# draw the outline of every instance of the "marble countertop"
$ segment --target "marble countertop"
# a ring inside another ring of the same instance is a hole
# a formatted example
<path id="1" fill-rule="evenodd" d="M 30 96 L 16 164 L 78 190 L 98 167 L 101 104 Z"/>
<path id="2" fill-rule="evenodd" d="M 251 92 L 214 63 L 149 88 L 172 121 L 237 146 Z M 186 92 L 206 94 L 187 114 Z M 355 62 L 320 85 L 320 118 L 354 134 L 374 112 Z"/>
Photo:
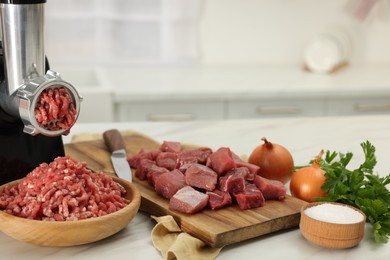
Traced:
<path id="1" fill-rule="evenodd" d="M 291 151 L 296 165 L 306 164 L 322 149 L 328 149 L 343 152 L 350 151 L 354 153 L 354 158 L 351 163 L 351 168 L 361 163 L 364 157 L 359 143 L 368 140 L 373 143 L 377 150 L 377 158 L 378 162 L 376 169 L 379 175 L 386 175 L 390 170 L 387 151 L 390 147 L 390 116 L 371 116 L 369 117 L 331 117 L 275 119 L 177 122 L 143 122 L 88 124 L 75 124 L 69 136 L 64 137 L 64 143 L 70 142 L 72 135 L 83 133 L 98 133 L 111 128 L 117 128 L 121 130 L 133 130 L 141 132 L 159 141 L 168 140 L 204 145 L 214 148 L 228 146 L 237 154 L 248 155 L 260 141 L 261 137 L 265 136 L 269 141 L 281 144 Z M 160 253 L 152 246 L 150 234 L 155 223 L 146 215 L 139 212 L 126 228 L 113 236 L 98 242 L 85 245 L 63 248 L 41 247 L 21 242 L 0 233 L 0 248 L 2 259 L 133 259 L 161 259 Z M 357 247 L 349 249 L 337 250 L 324 249 L 311 244 L 304 239 L 297 228 L 283 231 L 227 246 L 223 248 L 217 259 L 260 259 L 293 259 L 387 259 L 390 254 L 390 244 L 377 244 L 372 241 L 372 232 L 370 224 L 366 224 L 365 237 Z"/>

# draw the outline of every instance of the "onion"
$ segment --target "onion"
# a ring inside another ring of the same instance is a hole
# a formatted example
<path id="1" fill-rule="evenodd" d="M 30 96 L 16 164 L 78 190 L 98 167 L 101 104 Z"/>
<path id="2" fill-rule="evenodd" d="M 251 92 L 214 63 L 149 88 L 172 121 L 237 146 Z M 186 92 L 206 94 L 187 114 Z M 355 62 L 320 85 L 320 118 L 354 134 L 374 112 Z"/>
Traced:
<path id="1" fill-rule="evenodd" d="M 325 175 L 325 171 L 321 169 L 319 164 L 322 156 L 324 152 L 322 149 L 312 164 L 312 165 L 305 167 L 301 168 L 294 173 L 291 179 L 290 184 L 290 191 L 292 195 L 308 202 L 314 202 L 316 198 L 324 197 L 328 194 L 321 188 L 325 183 L 326 179 Z"/>
<path id="2" fill-rule="evenodd" d="M 248 163 L 254 164 L 260 167 L 258 173 L 259 175 L 268 179 L 281 181 L 283 184 L 287 183 L 290 179 L 294 170 L 294 164 L 292 156 L 290 152 L 286 148 L 281 145 L 269 142 L 266 138 L 263 137 L 264 144 L 259 145 L 253 150 L 248 159 Z"/>

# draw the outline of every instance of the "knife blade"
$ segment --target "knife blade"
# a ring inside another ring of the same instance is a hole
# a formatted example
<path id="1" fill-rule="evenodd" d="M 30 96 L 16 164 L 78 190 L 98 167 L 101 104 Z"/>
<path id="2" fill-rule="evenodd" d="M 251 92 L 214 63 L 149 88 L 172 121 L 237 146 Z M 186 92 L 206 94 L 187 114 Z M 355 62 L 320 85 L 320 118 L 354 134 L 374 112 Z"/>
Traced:
<path id="1" fill-rule="evenodd" d="M 103 138 L 105 143 L 111 153 L 111 161 L 116 174 L 118 177 L 132 182 L 132 175 L 131 170 L 129 164 L 127 160 L 126 149 L 125 143 L 121 134 L 117 129 L 113 129 L 103 132 Z"/>

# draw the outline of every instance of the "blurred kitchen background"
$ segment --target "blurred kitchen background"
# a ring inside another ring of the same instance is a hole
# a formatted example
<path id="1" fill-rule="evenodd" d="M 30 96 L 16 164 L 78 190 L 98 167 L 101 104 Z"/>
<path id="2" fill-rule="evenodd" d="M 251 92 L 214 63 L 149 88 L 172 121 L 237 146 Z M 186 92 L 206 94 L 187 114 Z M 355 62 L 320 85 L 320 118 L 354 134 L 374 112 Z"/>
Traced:
<path id="1" fill-rule="evenodd" d="M 390 113 L 390 0 L 109 0 L 48 0 L 46 6 L 46 51 L 52 69 L 60 72 L 64 79 L 72 83 L 84 97 L 79 122 L 100 122 L 119 121 L 225 119 L 257 117 L 360 115 Z"/>

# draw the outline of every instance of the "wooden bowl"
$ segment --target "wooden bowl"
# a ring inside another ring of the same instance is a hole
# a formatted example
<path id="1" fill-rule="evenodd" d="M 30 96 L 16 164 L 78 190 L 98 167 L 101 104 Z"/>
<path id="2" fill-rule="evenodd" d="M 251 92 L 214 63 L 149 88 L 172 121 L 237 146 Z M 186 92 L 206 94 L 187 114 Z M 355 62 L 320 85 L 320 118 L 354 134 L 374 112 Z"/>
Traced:
<path id="1" fill-rule="evenodd" d="M 327 248 L 350 248 L 358 245 L 364 235 L 364 233 L 366 218 L 365 214 L 361 211 L 353 207 L 341 203 L 325 202 L 314 202 L 306 205 L 301 209 L 300 230 L 302 234 L 307 240 L 316 245 Z M 317 206 L 325 203 L 338 205 L 340 206 L 347 207 L 357 212 L 363 216 L 362 220 L 358 222 L 342 224 L 338 223 L 331 223 L 331 221 L 322 221 L 309 216 L 305 212 L 305 210 L 311 207 Z"/>
<path id="2" fill-rule="evenodd" d="M 112 177 L 114 181 L 120 184 L 125 188 L 127 192 L 124 197 L 131 201 L 127 206 L 115 212 L 99 217 L 74 221 L 51 221 L 33 220 L 14 216 L 6 213 L 0 210 L 0 230 L 6 234 L 16 239 L 33 244 L 47 246 L 61 246 L 59 247 L 78 245 L 94 242 L 110 236 L 118 232 L 128 225 L 138 211 L 141 199 L 140 193 L 134 184 L 122 179 L 116 177 Z M 7 184 L 15 185 L 20 181 L 15 181 Z M 0 189 L 2 191 L 5 185 L 2 185 Z"/>

